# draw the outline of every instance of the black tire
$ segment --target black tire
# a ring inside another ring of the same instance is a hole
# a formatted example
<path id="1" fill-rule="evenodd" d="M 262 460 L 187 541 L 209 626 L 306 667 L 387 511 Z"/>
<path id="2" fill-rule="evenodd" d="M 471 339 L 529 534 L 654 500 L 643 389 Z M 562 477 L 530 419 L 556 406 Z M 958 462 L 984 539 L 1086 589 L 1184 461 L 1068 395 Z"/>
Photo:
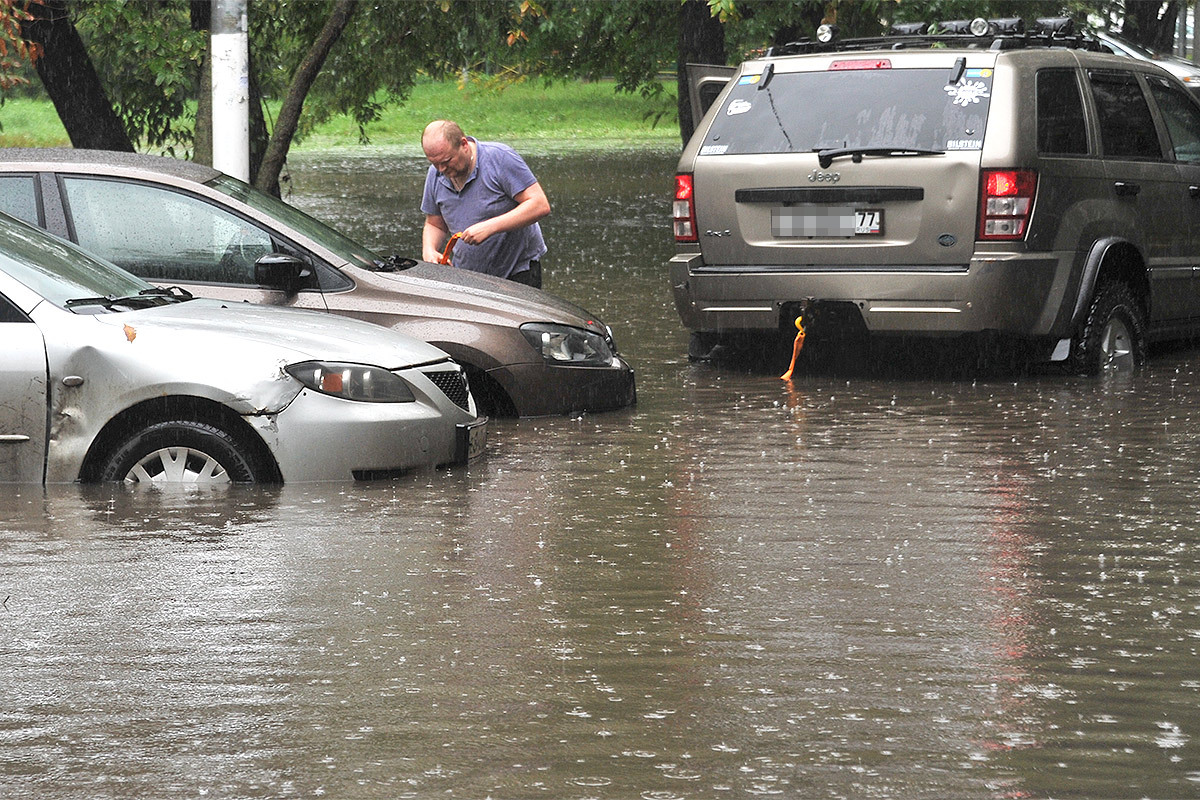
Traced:
<path id="1" fill-rule="evenodd" d="M 233 435 L 215 425 L 191 420 L 170 420 L 153 424 L 136 432 L 116 448 L 102 463 L 97 475 L 99 480 L 132 483 L 239 483 L 268 482 L 274 479 L 269 469 L 262 466 L 253 451 Z"/>
<path id="2" fill-rule="evenodd" d="M 692 332 L 689 339 L 688 350 L 688 360 L 694 362 L 701 362 L 714 360 L 714 351 L 722 342 L 718 335 L 710 333 Z"/>
<path id="3" fill-rule="evenodd" d="M 1127 285 L 1121 282 L 1113 282 L 1104 285 L 1097 291 L 1084 321 L 1072 342 L 1072 368 L 1079 374 L 1094 376 L 1104 372 L 1129 370 L 1144 364 L 1146 353 L 1146 325 L 1142 308 Z"/>

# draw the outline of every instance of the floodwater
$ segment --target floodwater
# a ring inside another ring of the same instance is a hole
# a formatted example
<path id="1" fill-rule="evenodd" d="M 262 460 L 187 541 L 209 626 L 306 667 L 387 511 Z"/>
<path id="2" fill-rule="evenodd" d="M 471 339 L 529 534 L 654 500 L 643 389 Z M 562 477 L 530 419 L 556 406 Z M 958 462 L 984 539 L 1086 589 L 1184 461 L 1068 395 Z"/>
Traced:
<path id="1" fill-rule="evenodd" d="M 945 375 L 898 351 L 887 374 L 833 367 L 784 384 L 774 368 L 692 365 L 665 281 L 672 155 L 637 151 L 593 154 L 530 151 L 529 158 L 554 203 L 545 287 L 589 307 L 612 325 L 639 378 L 639 406 L 619 413 L 493 423 L 488 454 L 468 469 L 429 471 L 382 483 L 135 493 L 112 487 L 6 488 L 0 499 L 0 796 L 7 798 L 646 798 L 1175 798 L 1200 796 L 1200 514 L 1200 352 L 1190 346 L 1156 351 L 1144 371 L 1103 381 L 1042 374 Z M 382 251 L 416 252 L 421 161 L 413 153 L 303 156 L 292 163 L 292 202 L 344 226 Z"/>

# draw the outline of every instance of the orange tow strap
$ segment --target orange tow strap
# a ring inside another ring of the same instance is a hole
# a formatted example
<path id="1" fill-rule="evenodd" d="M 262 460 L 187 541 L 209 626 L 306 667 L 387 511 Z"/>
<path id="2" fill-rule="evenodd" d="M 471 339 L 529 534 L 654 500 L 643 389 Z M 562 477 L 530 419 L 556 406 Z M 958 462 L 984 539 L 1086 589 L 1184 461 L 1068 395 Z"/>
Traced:
<path id="1" fill-rule="evenodd" d="M 443 252 L 439 258 L 438 263 L 445 265 L 450 264 L 450 259 L 451 253 L 458 239 L 462 237 L 462 232 L 459 232 L 452 235 L 447 243 Z"/>
<path id="2" fill-rule="evenodd" d="M 797 359 L 802 349 L 805 337 L 805 330 L 802 324 L 803 316 L 798 316 L 795 321 L 795 326 L 798 332 L 793 345 L 793 351 L 789 368 L 784 374 L 780 376 L 780 380 L 790 380 L 794 371 Z"/>

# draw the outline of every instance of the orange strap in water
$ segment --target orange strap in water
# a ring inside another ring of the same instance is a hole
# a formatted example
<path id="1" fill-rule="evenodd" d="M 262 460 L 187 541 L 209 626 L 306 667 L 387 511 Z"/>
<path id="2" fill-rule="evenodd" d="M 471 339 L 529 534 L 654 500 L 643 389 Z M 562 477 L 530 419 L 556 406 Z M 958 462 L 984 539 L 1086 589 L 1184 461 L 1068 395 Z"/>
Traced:
<path id="1" fill-rule="evenodd" d="M 802 316 L 796 318 L 795 323 L 798 333 L 794 341 L 791 361 L 788 369 L 784 374 L 780 376 L 780 380 L 791 380 L 795 367 L 797 359 L 802 349 L 805 337 L 805 330 L 802 324 Z"/>
<path id="2" fill-rule="evenodd" d="M 450 259 L 451 253 L 458 239 L 462 237 L 462 232 L 459 232 L 452 235 L 448 241 L 439 259 L 438 263 L 443 265 L 450 264 Z"/>

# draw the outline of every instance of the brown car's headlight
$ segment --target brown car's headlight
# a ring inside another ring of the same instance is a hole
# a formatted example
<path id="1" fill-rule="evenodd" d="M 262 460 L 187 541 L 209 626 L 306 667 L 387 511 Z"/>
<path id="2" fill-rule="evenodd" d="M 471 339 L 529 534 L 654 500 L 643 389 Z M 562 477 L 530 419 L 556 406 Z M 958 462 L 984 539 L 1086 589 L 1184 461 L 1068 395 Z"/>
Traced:
<path id="1" fill-rule="evenodd" d="M 391 403 L 414 402 L 416 398 L 408 385 L 402 378 L 383 368 L 365 365 L 338 362 L 306 361 L 286 366 L 286 371 L 308 388 L 321 393 L 353 401 Z"/>
<path id="2" fill-rule="evenodd" d="M 545 323 L 527 323 L 521 326 L 521 332 L 546 361 L 556 365 L 587 366 L 610 366 L 613 362 L 613 352 L 605 338 L 598 334 L 582 329 L 568 326 Z"/>

